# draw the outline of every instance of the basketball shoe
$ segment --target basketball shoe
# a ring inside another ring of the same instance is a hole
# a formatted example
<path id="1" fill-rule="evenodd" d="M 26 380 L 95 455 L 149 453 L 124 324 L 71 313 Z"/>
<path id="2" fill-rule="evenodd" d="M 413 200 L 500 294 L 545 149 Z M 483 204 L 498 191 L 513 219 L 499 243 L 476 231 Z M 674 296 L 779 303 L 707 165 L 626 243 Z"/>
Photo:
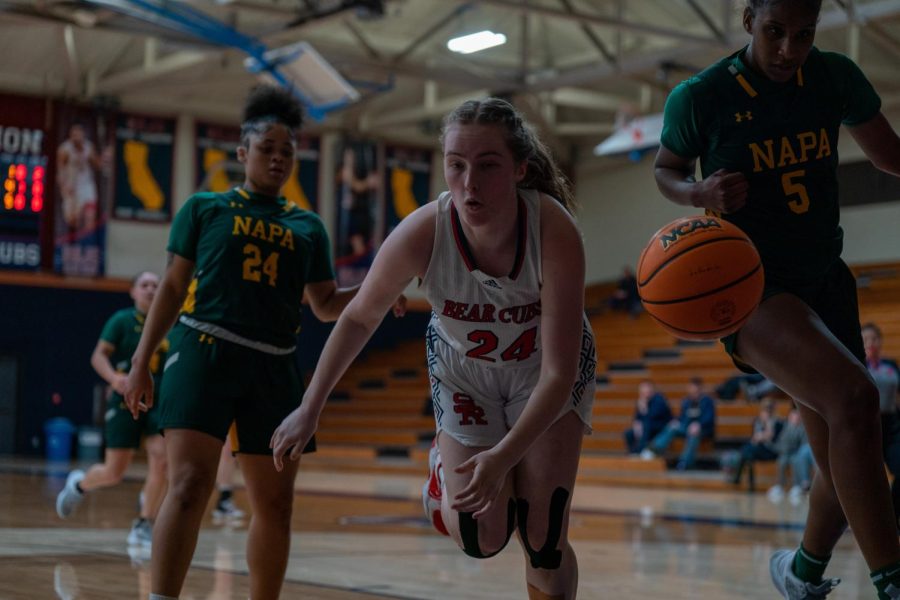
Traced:
<path id="1" fill-rule="evenodd" d="M 819 584 L 814 584 L 800 580 L 793 572 L 792 567 L 796 551 L 783 549 L 775 552 L 770 559 L 770 574 L 774 585 L 786 600 L 822 600 L 840 583 L 840 579 L 825 579 Z"/>
<path id="2" fill-rule="evenodd" d="M 422 488 L 423 505 L 426 517 L 435 529 L 443 535 L 449 535 L 442 518 L 441 509 L 443 490 L 443 469 L 438 447 L 435 438 L 432 442 L 429 452 L 429 474 Z"/>
<path id="3" fill-rule="evenodd" d="M 64 519 L 70 516 L 77 506 L 83 501 L 84 493 L 78 490 L 77 485 L 83 480 L 85 473 L 81 470 L 74 470 L 68 474 L 65 485 L 58 495 L 56 502 L 56 510 L 59 517 Z"/>

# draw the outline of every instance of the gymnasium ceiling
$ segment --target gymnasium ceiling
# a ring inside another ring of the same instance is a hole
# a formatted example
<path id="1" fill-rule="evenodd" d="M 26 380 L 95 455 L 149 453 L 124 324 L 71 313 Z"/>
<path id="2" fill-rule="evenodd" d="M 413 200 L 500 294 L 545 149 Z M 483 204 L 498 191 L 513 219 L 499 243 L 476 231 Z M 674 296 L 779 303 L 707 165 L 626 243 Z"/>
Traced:
<path id="1" fill-rule="evenodd" d="M 306 40 L 362 93 L 362 100 L 329 115 L 317 128 L 340 129 L 389 138 L 433 143 L 439 118 L 464 98 L 491 93 L 510 95 L 556 148 L 590 147 L 608 136 L 620 111 L 636 114 L 660 112 L 667 90 L 689 75 L 748 40 L 740 24 L 741 0 L 341 0 L 190 0 L 190 5 L 273 48 Z M 0 90 L 83 99 L 112 98 L 128 108 L 174 113 L 184 111 L 216 119 L 237 120 L 242 100 L 255 78 L 242 65 L 246 54 L 123 14 L 140 0 L 0 0 Z M 900 104 L 900 0 L 824 0 L 817 41 L 819 47 L 848 53 L 860 63 L 889 106 Z M 505 33 L 507 44 L 467 56 L 447 51 L 448 38 L 482 29 Z"/>

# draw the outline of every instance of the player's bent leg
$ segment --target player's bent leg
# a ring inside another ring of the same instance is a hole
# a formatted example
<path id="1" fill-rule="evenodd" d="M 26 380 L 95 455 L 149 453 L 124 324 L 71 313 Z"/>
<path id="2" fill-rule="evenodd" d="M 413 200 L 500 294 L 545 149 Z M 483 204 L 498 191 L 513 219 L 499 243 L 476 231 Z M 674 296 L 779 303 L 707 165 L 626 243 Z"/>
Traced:
<path id="1" fill-rule="evenodd" d="M 294 481 L 300 461 L 286 461 L 281 473 L 272 468 L 272 455 L 238 454 L 238 459 L 245 484 L 251 508 L 247 545 L 247 558 L 250 574 L 250 597 L 256 600 L 276 600 L 279 596 L 288 562 L 290 546 L 291 520 L 294 496 Z"/>
<path id="2" fill-rule="evenodd" d="M 81 488 L 86 492 L 99 488 L 108 487 L 118 484 L 122 479 L 131 462 L 134 452 L 132 448 L 107 448 L 104 457 L 104 462 L 96 464 L 89 468 L 80 484 Z"/>
<path id="3" fill-rule="evenodd" d="M 144 494 L 144 500 L 142 504 L 140 516 L 151 521 L 155 519 L 165 494 L 167 485 L 166 477 L 167 471 L 167 461 L 165 449 L 165 442 L 161 434 L 147 437 L 145 443 L 148 461 L 148 471 L 143 490 Z"/>
<path id="4" fill-rule="evenodd" d="M 438 444 L 443 465 L 445 491 L 442 501 L 442 517 L 449 534 L 466 554 L 475 558 L 488 558 L 497 554 L 506 546 L 515 529 L 515 503 L 512 496 L 512 484 L 510 474 L 488 513 L 475 520 L 470 513 L 460 513 L 450 508 L 453 499 L 468 483 L 471 477 L 471 473 L 457 474 L 454 469 L 475 454 L 488 449 L 484 447 L 467 447 L 442 430 L 438 437 Z"/>
<path id="5" fill-rule="evenodd" d="M 828 427 L 827 463 L 838 499 L 858 541 L 867 564 L 875 570 L 900 560 L 900 547 L 892 521 L 893 512 L 881 455 L 881 436 L 878 407 L 878 393 L 862 364 L 835 338 L 817 315 L 795 295 L 782 293 L 765 300 L 738 334 L 737 352 L 744 361 L 753 366 L 785 392 L 820 415 Z M 820 447 L 817 458 L 823 454 Z"/>
<path id="6" fill-rule="evenodd" d="M 532 446 L 516 468 L 514 477 L 517 497 L 519 539 L 527 558 L 526 577 L 530 600 L 568 600 L 574 598 L 577 590 L 578 569 L 576 556 L 568 541 L 569 514 L 585 425 L 573 410 L 558 419 Z"/>
<path id="7" fill-rule="evenodd" d="M 213 486 L 221 448 L 223 441 L 211 435 L 199 431 L 187 429 L 167 429 L 165 433 L 165 443 L 168 466 L 168 489 L 155 521 L 152 550 L 153 560 L 151 566 L 152 592 L 178 598 L 195 549 L 200 527 Z"/>

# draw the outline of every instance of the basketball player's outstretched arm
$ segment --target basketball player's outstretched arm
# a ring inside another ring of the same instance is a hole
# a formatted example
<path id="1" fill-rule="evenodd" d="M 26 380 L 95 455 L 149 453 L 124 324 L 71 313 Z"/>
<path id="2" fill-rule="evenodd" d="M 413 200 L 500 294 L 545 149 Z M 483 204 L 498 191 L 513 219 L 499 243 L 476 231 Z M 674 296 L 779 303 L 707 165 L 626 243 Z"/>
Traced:
<path id="1" fill-rule="evenodd" d="M 541 290 L 541 331 L 542 355 L 539 379 L 527 402 L 522 415 L 513 427 L 496 446 L 474 456 L 456 468 L 457 472 L 473 471 L 469 484 L 450 503 L 454 510 L 474 513 L 475 519 L 486 513 L 499 493 L 508 471 L 521 461 L 531 446 L 553 423 L 567 401 L 577 379 L 583 335 L 585 258 L 581 235 L 572 218 L 556 201 L 544 196 L 541 205 L 541 252 L 543 283 Z"/>
<path id="2" fill-rule="evenodd" d="M 433 202 L 418 209 L 400 223 L 381 246 L 370 270 L 357 293 L 343 311 L 323 350 L 308 389 L 305 393 L 302 404 L 285 418 L 273 434 L 270 444 L 276 469 L 282 470 L 284 453 L 293 446 L 289 459 L 296 460 L 317 428 L 318 420 L 327 398 L 334 386 L 370 338 L 388 311 L 413 278 L 424 276 L 431 256 L 435 226 L 435 211 L 437 203 Z"/>
<path id="3" fill-rule="evenodd" d="M 749 184 L 741 172 L 729 172 L 722 168 L 697 183 L 695 177 L 697 158 L 683 158 L 663 146 L 660 146 L 655 163 L 655 176 L 658 188 L 665 197 L 678 204 L 702 208 L 724 213 L 734 212 L 743 206 L 746 201 Z"/>

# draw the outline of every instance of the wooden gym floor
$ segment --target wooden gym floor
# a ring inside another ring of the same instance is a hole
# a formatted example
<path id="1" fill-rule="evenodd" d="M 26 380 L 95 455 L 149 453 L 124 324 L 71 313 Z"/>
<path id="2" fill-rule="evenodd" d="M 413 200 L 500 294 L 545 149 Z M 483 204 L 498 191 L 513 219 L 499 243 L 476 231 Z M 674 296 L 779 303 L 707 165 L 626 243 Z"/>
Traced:
<path id="1" fill-rule="evenodd" d="M 806 511 L 806 502 L 773 504 L 761 493 L 650 489 L 580 485 L 575 492 L 571 536 L 580 561 L 580 599 L 668 598 L 677 599 L 776 598 L 768 576 L 768 559 L 773 548 L 798 544 Z M 367 600 L 386 599 L 524 599 L 523 556 L 514 540 L 501 555 L 484 562 L 468 558 L 450 541 L 429 529 L 422 514 L 419 477 L 304 471 L 301 465 L 294 511 L 292 553 L 282 598 Z M 112 489 L 92 493 L 68 521 L 59 520 L 53 504 L 70 466 L 10 458 L 0 460 L 0 600 L 148 598 L 149 557 L 128 550 L 125 539 L 136 509 L 142 465 L 133 465 L 127 481 Z M 216 524 L 210 515 L 205 522 L 182 600 L 246 600 L 249 588 L 244 553 L 246 523 Z M 844 580 L 832 596 L 836 600 L 874 597 L 867 569 L 849 532 L 837 547 L 828 575 Z M 246 508 L 246 499 L 238 489 L 236 502 Z"/>

